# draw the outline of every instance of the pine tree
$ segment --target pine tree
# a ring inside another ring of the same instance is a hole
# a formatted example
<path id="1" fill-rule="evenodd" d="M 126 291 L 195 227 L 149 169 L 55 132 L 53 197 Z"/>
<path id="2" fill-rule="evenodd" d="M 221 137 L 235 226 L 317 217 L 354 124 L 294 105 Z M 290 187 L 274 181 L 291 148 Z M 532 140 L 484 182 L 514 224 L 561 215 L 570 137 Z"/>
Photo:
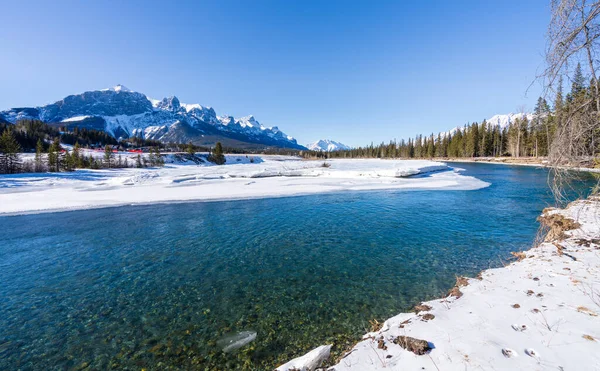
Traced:
<path id="1" fill-rule="evenodd" d="M 48 163 L 48 167 L 49 171 L 54 172 L 60 172 L 60 165 L 61 159 L 60 152 L 61 148 L 60 146 L 60 142 L 57 137 L 50 146 L 48 152 L 48 157 L 47 155 Z"/>
<path id="2" fill-rule="evenodd" d="M 580 63 L 578 63 L 574 72 L 573 80 L 572 85 L 571 92 L 571 96 L 574 97 L 584 90 L 585 86 L 585 79 L 583 76 Z"/>
<path id="3" fill-rule="evenodd" d="M 473 123 L 470 128 L 467 132 L 467 138 L 466 151 L 468 157 L 475 157 L 479 156 L 479 141 L 480 143 L 478 125 L 477 123 Z"/>
<path id="4" fill-rule="evenodd" d="M 187 153 L 192 156 L 196 153 L 195 148 L 192 142 L 191 141 L 187 144 L 186 151 Z"/>
<path id="5" fill-rule="evenodd" d="M 479 150 L 479 156 L 483 157 L 488 156 L 489 148 L 488 149 L 489 139 L 489 135 L 488 131 L 487 122 L 485 119 L 481 124 L 479 128 L 479 135 L 480 139 Z"/>
<path id="6" fill-rule="evenodd" d="M 71 155 L 73 164 L 73 168 L 81 168 L 83 167 L 82 160 L 80 152 L 80 147 L 78 142 L 76 142 Z"/>
<path id="7" fill-rule="evenodd" d="M 67 151 L 64 156 L 64 167 L 65 171 L 73 171 L 74 165 L 74 163 L 72 155 Z"/>
<path id="8" fill-rule="evenodd" d="M 427 150 L 427 155 L 429 158 L 433 158 L 435 154 L 435 144 L 434 137 L 433 133 L 432 133 L 428 141 Z"/>
<path id="9" fill-rule="evenodd" d="M 20 155 L 19 157 L 20 146 L 15 138 L 15 137 L 11 129 L 5 129 L 0 138 L 0 173 L 11 174 L 18 172 L 20 165 Z"/>
<path id="10" fill-rule="evenodd" d="M 224 155 L 223 152 L 222 146 L 220 142 L 216 142 L 215 148 L 212 154 L 210 155 L 209 160 L 214 163 L 218 165 L 222 165 L 225 164 L 226 160 Z M 375 157 L 377 156 L 372 156 Z"/>
<path id="11" fill-rule="evenodd" d="M 100 167 L 100 165 L 98 161 L 94 158 L 92 154 L 90 154 L 89 159 L 90 168 L 95 169 L 99 169 Z"/>
<path id="12" fill-rule="evenodd" d="M 160 152 L 160 149 L 157 145 L 154 149 L 155 166 L 163 166 L 164 164 L 164 160 Z"/>
<path id="13" fill-rule="evenodd" d="M 104 157 L 104 161 L 105 167 L 110 168 L 112 167 L 114 158 L 114 154 L 111 145 L 107 145 L 105 146 Z"/>
<path id="14" fill-rule="evenodd" d="M 445 157 L 443 154 L 443 146 L 444 148 L 443 141 L 441 135 L 441 133 L 438 133 L 437 139 L 437 143 L 435 155 L 437 157 Z"/>
<path id="15" fill-rule="evenodd" d="M 136 158 L 136 168 L 141 168 L 143 167 L 142 162 L 141 156 L 138 152 L 138 154 Z"/>
<path id="16" fill-rule="evenodd" d="M 43 157 L 44 148 L 43 143 L 41 139 L 38 139 L 36 146 L 36 153 L 34 163 L 35 161 L 34 170 L 36 172 L 41 172 L 44 170 Z"/>

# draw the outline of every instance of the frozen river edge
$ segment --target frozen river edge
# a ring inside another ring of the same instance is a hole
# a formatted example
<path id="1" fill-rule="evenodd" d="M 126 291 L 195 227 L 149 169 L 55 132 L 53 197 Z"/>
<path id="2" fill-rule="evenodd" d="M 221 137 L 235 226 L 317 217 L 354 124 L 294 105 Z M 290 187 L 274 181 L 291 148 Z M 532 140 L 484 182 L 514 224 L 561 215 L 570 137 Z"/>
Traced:
<path id="1" fill-rule="evenodd" d="M 600 313 L 600 197 L 577 201 L 563 209 L 546 209 L 539 220 L 550 229 L 545 241 L 536 247 L 517 255 L 519 260 L 502 268 L 485 270 L 476 278 L 457 278 L 457 285 L 447 297 L 426 302 L 416 307 L 414 313 L 402 313 L 385 321 L 379 330 L 368 334 L 334 366 L 327 368 L 328 371 L 402 369 L 426 369 L 451 370 L 480 369 L 543 370 L 596 369 L 600 368 L 600 323 L 597 318 Z M 324 346 L 281 366 L 276 370 L 313 370 L 329 355 L 329 346 Z"/>
<path id="2" fill-rule="evenodd" d="M 295 196 L 330 192 L 391 189 L 420 190 L 473 190 L 485 187 L 490 184 L 473 177 L 467 176 L 443 163 L 423 160 L 349 160 L 305 161 L 295 157 L 228 155 L 226 165 L 218 166 L 205 162 L 200 164 L 172 155 L 166 155 L 166 166 L 161 168 L 83 170 L 67 173 L 32 173 L 0 176 L 0 215 L 10 215 L 75 210 L 128 205 L 198 201 L 213 201 Z"/>

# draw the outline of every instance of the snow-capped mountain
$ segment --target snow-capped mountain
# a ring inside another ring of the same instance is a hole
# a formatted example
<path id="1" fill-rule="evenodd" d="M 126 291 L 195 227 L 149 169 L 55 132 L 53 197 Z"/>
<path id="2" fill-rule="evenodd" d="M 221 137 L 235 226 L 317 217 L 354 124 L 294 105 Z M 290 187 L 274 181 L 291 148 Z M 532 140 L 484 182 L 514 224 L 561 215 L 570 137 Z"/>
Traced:
<path id="1" fill-rule="evenodd" d="M 320 151 L 329 152 L 341 150 L 348 150 L 352 148 L 348 146 L 336 141 L 326 139 L 324 140 L 320 140 L 310 144 L 306 146 L 309 150 L 316 151 Z"/>
<path id="2" fill-rule="evenodd" d="M 133 91 L 122 85 L 118 85 L 112 88 L 85 92 L 81 94 L 71 95 L 55 103 L 40 107 L 16 108 L 0 112 L 0 119 L 13 123 L 20 119 L 30 118 L 73 127 L 82 127 L 105 131 L 117 138 L 126 138 L 134 136 L 168 142 L 186 143 L 191 141 L 197 144 L 210 144 L 221 141 L 228 146 L 244 147 L 250 145 L 257 145 L 304 149 L 294 138 L 285 134 L 276 127 L 264 127 L 252 115 L 236 119 L 230 116 L 218 116 L 213 108 L 200 105 L 182 103 L 174 96 L 158 100 L 152 99 L 141 93 Z"/>
<path id="3" fill-rule="evenodd" d="M 497 114 L 486 120 L 490 124 L 504 128 L 508 126 L 516 120 L 525 117 L 530 121 L 534 119 L 534 114 L 530 113 L 511 113 L 507 114 Z"/>
<path id="4" fill-rule="evenodd" d="M 516 120 L 525 117 L 530 121 L 534 119 L 535 115 L 532 113 L 511 113 L 507 114 L 497 114 L 488 119 L 486 119 L 487 123 L 491 124 L 493 126 L 497 126 L 503 129 L 511 124 Z M 447 134 L 454 135 L 458 129 L 464 129 L 460 126 L 452 129 L 446 133 L 442 133 L 442 135 Z"/>

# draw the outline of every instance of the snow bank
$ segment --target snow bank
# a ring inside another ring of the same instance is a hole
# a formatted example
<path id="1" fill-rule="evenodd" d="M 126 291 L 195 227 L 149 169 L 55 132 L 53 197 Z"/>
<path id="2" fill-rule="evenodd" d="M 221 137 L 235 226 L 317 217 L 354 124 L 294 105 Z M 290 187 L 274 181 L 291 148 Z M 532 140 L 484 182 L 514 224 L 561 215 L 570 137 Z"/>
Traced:
<path id="1" fill-rule="evenodd" d="M 81 170 L 69 173 L 51 173 L 4 175 L 0 176 L 0 214 L 11 214 L 68 210 L 134 204 L 142 204 L 162 202 L 207 201 L 288 196 L 354 190 L 406 189 L 471 190 L 485 187 L 489 184 L 475 178 L 463 175 L 443 163 L 427 161 L 387 160 L 328 160 L 325 167 L 323 161 L 304 161 L 295 157 L 283 156 L 228 155 L 226 165 L 218 166 L 204 160 L 206 154 L 197 154 L 194 161 L 180 155 L 167 154 L 165 167 L 140 169 L 132 168 L 123 169 Z M 123 153 L 122 157 L 132 163 L 137 154 Z M 94 155 L 103 156 L 103 152 L 89 152 Z"/>
<path id="2" fill-rule="evenodd" d="M 401 369 L 412 370 L 459 370 L 472 369 L 495 370 L 600 370 L 600 211 L 600 198 L 574 202 L 565 210 L 547 210 L 542 218 L 547 223 L 553 223 L 552 229 L 557 237 L 521 254 L 521 260 L 502 268 L 484 271 L 479 279 L 457 279 L 457 288 L 451 291 L 453 296 L 424 303 L 416 308 L 416 313 L 404 313 L 388 319 L 379 331 L 367 334 L 338 364 L 328 369 L 332 371 Z M 410 352 L 402 341 L 404 336 L 426 341 L 432 349 L 421 356 Z M 547 217 L 556 214 L 568 219 Z"/>
<path id="3" fill-rule="evenodd" d="M 326 345 L 315 348 L 308 353 L 289 362 L 283 365 L 278 367 L 275 371 L 312 371 L 319 367 L 323 362 L 329 358 L 332 345 Z"/>

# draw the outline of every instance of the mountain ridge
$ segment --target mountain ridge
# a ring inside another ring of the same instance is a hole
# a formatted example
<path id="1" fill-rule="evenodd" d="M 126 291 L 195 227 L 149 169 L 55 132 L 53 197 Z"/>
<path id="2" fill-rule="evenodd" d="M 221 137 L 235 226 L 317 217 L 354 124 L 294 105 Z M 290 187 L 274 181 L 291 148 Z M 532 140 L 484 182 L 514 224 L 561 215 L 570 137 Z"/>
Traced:
<path id="1" fill-rule="evenodd" d="M 328 139 L 322 139 L 315 142 L 311 143 L 306 146 L 309 150 L 315 151 L 330 152 L 342 150 L 348 150 L 352 148 L 348 146 L 339 142 Z"/>
<path id="2" fill-rule="evenodd" d="M 252 114 L 237 119 L 231 116 L 218 116 L 212 107 L 183 103 L 175 96 L 166 97 L 160 100 L 153 99 L 119 84 L 111 88 L 84 92 L 80 94 L 70 95 L 56 102 L 42 106 L 14 108 L 0 112 L 0 119 L 13 123 L 21 119 L 37 119 L 52 124 L 57 124 L 73 127 L 91 128 L 104 131 L 119 139 L 126 139 L 132 137 L 181 143 L 190 141 L 202 145 L 209 145 L 221 140 L 240 147 L 251 147 L 262 146 L 301 149 L 306 149 L 292 137 L 280 131 L 277 126 L 267 127 L 260 124 Z"/>

